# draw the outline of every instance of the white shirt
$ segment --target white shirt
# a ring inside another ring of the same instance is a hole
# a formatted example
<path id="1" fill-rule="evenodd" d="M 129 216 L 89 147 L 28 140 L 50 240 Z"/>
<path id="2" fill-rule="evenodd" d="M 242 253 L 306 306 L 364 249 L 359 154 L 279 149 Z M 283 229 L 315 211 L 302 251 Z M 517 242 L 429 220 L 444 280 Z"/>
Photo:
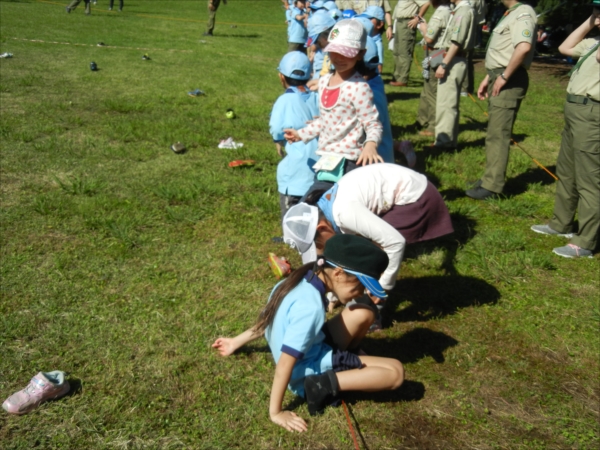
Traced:
<path id="1" fill-rule="evenodd" d="M 402 259 L 405 246 L 405 238 L 394 228 L 379 217 L 388 211 L 395 205 L 404 205 L 416 202 L 424 192 L 428 182 L 425 176 L 407 168 L 394 164 L 380 163 L 366 166 L 353 170 L 342 177 L 338 183 L 337 195 L 333 203 L 332 211 L 334 220 L 343 233 L 360 235 L 380 245 L 387 254 L 389 259 L 389 265 L 379 280 L 383 288 L 387 290 L 394 288 Z"/>

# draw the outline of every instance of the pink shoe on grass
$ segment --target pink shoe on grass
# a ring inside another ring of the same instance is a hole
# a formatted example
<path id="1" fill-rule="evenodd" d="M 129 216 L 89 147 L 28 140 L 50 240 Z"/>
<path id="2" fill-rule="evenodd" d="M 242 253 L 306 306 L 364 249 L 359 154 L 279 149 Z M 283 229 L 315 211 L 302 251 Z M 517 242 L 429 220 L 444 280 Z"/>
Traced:
<path id="1" fill-rule="evenodd" d="M 1 407 L 9 413 L 21 415 L 28 413 L 37 407 L 42 403 L 49 400 L 58 398 L 68 393 L 70 389 L 70 385 L 65 378 L 65 373 L 61 371 L 53 371 L 51 372 L 41 372 L 34 376 L 27 387 L 20 391 L 15 393 L 5 400 Z"/>

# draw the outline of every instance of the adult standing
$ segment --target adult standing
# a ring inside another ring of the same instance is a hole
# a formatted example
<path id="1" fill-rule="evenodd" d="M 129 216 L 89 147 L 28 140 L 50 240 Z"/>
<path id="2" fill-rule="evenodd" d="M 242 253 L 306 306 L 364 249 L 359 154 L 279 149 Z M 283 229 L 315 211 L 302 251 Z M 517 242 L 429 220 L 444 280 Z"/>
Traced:
<path id="1" fill-rule="evenodd" d="M 221 0 L 208 0 L 208 21 L 207 25 L 206 30 L 203 34 L 203 36 L 213 36 L 213 29 L 214 31 L 216 13 L 221 2 Z M 225 5 L 227 4 L 227 0 L 222 0 Z"/>
<path id="2" fill-rule="evenodd" d="M 395 25 L 393 30 L 394 46 L 393 50 L 395 67 L 394 68 L 394 81 L 390 82 L 390 85 L 400 87 L 407 86 L 412 61 L 416 35 L 416 28 L 429 6 L 428 0 L 398 0 L 392 16 Z"/>
<path id="3" fill-rule="evenodd" d="M 597 246 L 600 226 L 600 41 L 598 37 L 585 39 L 586 35 L 595 27 L 600 29 L 600 0 L 593 0 L 594 13 L 561 44 L 559 51 L 566 56 L 579 57 L 579 61 L 573 69 L 567 89 L 567 97 L 564 109 L 565 125 L 562 136 L 561 146 L 557 162 L 557 174 L 559 178 L 556 191 L 553 217 L 548 225 L 535 225 L 531 227 L 533 231 L 544 234 L 570 236 L 572 231 L 575 212 L 578 212 L 579 229 L 566 246 L 554 248 L 553 252 L 557 255 L 570 258 L 581 257 L 590 257 Z"/>
<path id="4" fill-rule="evenodd" d="M 82 0 L 74 0 L 66 7 L 65 8 L 66 12 L 69 13 L 73 10 L 75 10 L 77 6 L 81 3 Z M 84 0 L 85 6 L 85 14 L 90 16 L 91 12 L 91 0 Z"/>
<path id="5" fill-rule="evenodd" d="M 421 93 L 418 111 L 417 120 L 424 129 L 419 134 L 422 136 L 435 137 L 436 111 L 436 105 L 438 80 L 435 76 L 435 70 L 429 66 L 423 74 L 428 76 L 424 81 L 423 89 Z M 428 24 L 426 21 L 419 24 L 419 28 L 423 35 L 426 45 L 426 51 L 428 55 L 441 47 L 441 40 L 451 16 L 450 4 L 450 0 L 431 0 L 431 5 L 436 9 Z"/>
<path id="6" fill-rule="evenodd" d="M 122 12 L 124 5 L 124 0 L 119 0 L 119 12 Z M 110 0 L 109 5 L 108 11 L 109 9 L 109 11 L 113 10 L 114 4 L 114 0 Z"/>
<path id="7" fill-rule="evenodd" d="M 472 7 L 467 0 L 450 0 L 455 6 L 439 49 L 447 49 L 442 61 L 436 69 L 435 76 L 438 80 L 438 92 L 436 102 L 436 119 L 434 148 L 455 149 L 457 145 L 459 116 L 460 90 L 466 74 L 467 66 L 466 60 L 467 52 L 474 47 L 475 38 L 474 15 Z"/>
<path id="8" fill-rule="evenodd" d="M 487 13 L 487 5 L 485 0 L 469 0 L 473 9 L 475 24 L 475 48 L 480 46 L 481 42 L 481 28 L 485 21 L 485 17 Z M 461 95 L 465 96 L 474 92 L 474 49 L 467 52 L 467 70 L 464 82 L 462 83 Z"/>
<path id="9" fill-rule="evenodd" d="M 537 21 L 536 14 L 532 7 L 514 0 L 501 0 L 507 10 L 491 34 L 486 55 L 485 64 L 487 75 L 480 84 L 477 94 L 480 100 L 488 99 L 488 124 L 485 144 L 486 154 L 486 165 L 484 174 L 466 194 L 471 198 L 481 200 L 495 196 L 503 191 L 513 126 L 522 101 L 527 93 L 529 82 L 527 70 L 530 66 L 534 55 L 535 30 Z"/>

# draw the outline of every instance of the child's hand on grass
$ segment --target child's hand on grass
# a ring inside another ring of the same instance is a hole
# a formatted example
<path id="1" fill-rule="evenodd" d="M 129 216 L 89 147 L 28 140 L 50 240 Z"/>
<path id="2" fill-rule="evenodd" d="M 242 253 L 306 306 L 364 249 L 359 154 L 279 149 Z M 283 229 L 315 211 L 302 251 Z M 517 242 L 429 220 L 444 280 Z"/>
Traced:
<path id="1" fill-rule="evenodd" d="M 361 154 L 356 162 L 357 165 L 366 165 L 375 163 L 380 162 L 384 162 L 382 157 L 377 153 L 377 148 L 375 142 L 369 141 L 364 144 Z"/>
<path id="2" fill-rule="evenodd" d="M 235 344 L 235 340 L 232 338 L 219 338 L 212 344 L 212 348 L 214 348 L 218 351 L 221 356 L 228 356 L 234 353 L 237 348 Z"/>
<path id="3" fill-rule="evenodd" d="M 297 142 L 301 140 L 299 135 L 297 131 L 293 129 L 284 129 L 284 137 L 289 143 L 293 143 Z"/>
<path id="4" fill-rule="evenodd" d="M 294 413 L 289 411 L 280 411 L 279 413 L 271 416 L 271 420 L 278 425 L 284 428 L 289 431 L 294 431 L 303 432 L 307 430 L 307 426 L 305 421 Z"/>

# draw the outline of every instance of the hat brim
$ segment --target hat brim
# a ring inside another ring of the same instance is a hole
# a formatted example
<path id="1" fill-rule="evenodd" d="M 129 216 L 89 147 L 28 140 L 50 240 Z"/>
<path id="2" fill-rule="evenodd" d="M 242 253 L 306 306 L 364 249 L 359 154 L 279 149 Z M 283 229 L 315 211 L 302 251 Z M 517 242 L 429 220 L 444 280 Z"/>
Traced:
<path id="1" fill-rule="evenodd" d="M 328 260 L 327 263 L 335 267 L 341 267 L 345 272 L 353 275 L 357 277 L 361 284 L 373 295 L 378 298 L 383 299 L 389 297 L 385 291 L 379 282 L 379 281 L 372 277 L 356 271 L 353 271 L 337 265 Z"/>
<path id="2" fill-rule="evenodd" d="M 317 259 L 317 251 L 315 243 L 314 244 L 314 240 L 308 250 L 301 255 L 303 264 L 305 264 L 316 261 Z"/>
<path id="3" fill-rule="evenodd" d="M 324 50 L 326 52 L 333 53 L 337 53 L 342 55 L 348 58 L 353 58 L 357 56 L 361 49 L 354 48 L 334 43 L 329 43 Z"/>

